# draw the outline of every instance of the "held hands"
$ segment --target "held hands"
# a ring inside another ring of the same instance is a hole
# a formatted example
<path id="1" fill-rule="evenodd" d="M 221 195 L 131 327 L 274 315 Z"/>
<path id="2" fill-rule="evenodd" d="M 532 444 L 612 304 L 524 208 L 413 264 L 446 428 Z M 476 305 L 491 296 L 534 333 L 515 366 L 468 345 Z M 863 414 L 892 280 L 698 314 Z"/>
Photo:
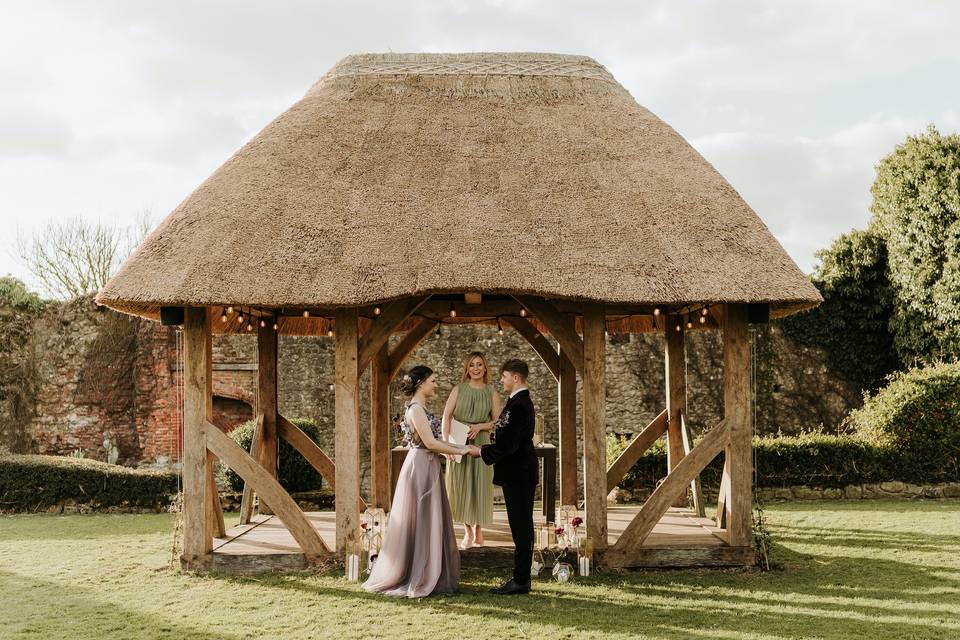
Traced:
<path id="1" fill-rule="evenodd" d="M 466 448 L 465 454 L 475 458 L 480 457 L 480 448 L 474 445 L 468 445 Z"/>

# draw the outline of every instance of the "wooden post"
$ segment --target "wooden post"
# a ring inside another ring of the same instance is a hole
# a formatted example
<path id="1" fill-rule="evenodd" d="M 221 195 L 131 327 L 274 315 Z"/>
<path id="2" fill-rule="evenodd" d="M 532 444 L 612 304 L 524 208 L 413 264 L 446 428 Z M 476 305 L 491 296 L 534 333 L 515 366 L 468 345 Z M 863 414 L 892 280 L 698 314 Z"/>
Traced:
<path id="1" fill-rule="evenodd" d="M 259 450 L 258 462 L 271 477 L 277 478 L 278 456 L 277 416 L 278 410 L 277 364 L 278 360 L 278 335 L 269 321 L 266 326 L 259 328 L 257 335 L 258 355 L 258 414 L 264 415 Z M 271 514 L 270 507 L 261 501 L 259 508 L 260 514 Z"/>
<path id="2" fill-rule="evenodd" d="M 560 484 L 560 505 L 577 505 L 578 470 L 577 451 L 576 415 L 577 403 L 576 393 L 577 389 L 576 369 L 561 347 L 558 344 L 559 366 L 558 397 L 558 417 Z"/>
<path id="3" fill-rule="evenodd" d="M 388 343 L 376 352 L 371 361 L 371 432 L 370 436 L 371 462 L 371 505 L 389 511 L 391 498 L 390 491 L 390 460 L 391 456 L 390 437 L 389 386 L 390 382 L 389 367 L 389 354 Z"/>
<path id="4" fill-rule="evenodd" d="M 605 372 L 605 314 L 601 304 L 585 304 L 583 319 L 583 431 L 585 519 L 588 536 L 592 538 L 595 549 L 605 549 L 607 545 L 606 473 Z"/>
<path id="5" fill-rule="evenodd" d="M 184 322 L 184 363 L 183 374 L 184 412 L 182 473 L 183 477 L 183 553 L 182 560 L 187 567 L 196 566 L 206 556 L 212 552 L 212 537 L 208 521 L 208 510 L 213 508 L 207 494 L 208 464 L 206 432 L 208 397 L 212 397 L 209 362 L 211 358 L 211 339 L 206 309 L 186 306 Z"/>
<path id="6" fill-rule="evenodd" d="M 667 472 L 671 472 L 684 456 L 681 421 L 681 413 L 685 411 L 686 382 L 685 377 L 685 336 L 681 316 L 671 315 L 666 323 L 665 334 L 666 347 L 665 354 L 666 404 L 668 415 L 668 444 L 667 451 L 668 455 Z M 673 506 L 682 507 L 687 505 L 686 490 L 673 502 Z M 680 330 L 675 329 L 679 326 Z"/>
<path id="7" fill-rule="evenodd" d="M 752 423 L 750 411 L 752 396 L 750 350 L 748 334 L 747 304 L 727 304 L 725 308 L 725 317 L 723 326 L 724 392 L 724 420 L 729 429 L 729 441 L 725 451 L 724 478 L 729 480 L 729 492 L 726 497 L 727 541 L 730 546 L 750 546 L 752 536 Z"/>
<path id="8" fill-rule="evenodd" d="M 226 530 L 222 506 L 214 475 L 216 456 L 208 449 L 207 454 L 207 480 L 206 484 L 208 499 L 210 503 L 207 509 L 206 518 L 208 534 L 212 537 L 224 537 Z M 207 386 L 205 390 L 205 417 L 207 424 L 212 424 L 213 412 L 213 403 L 212 382 L 213 378 L 212 337 L 212 324 L 214 317 L 211 309 L 207 309 L 206 319 L 207 325 L 207 335 L 211 337 L 208 343 L 206 354 L 206 381 Z"/>
<path id="9" fill-rule="evenodd" d="M 336 495 L 335 499 L 336 517 L 336 554 L 341 558 L 349 541 L 356 541 L 359 524 L 360 476 L 359 416 L 358 317 L 356 308 L 339 309 L 335 317 L 335 461 Z"/>

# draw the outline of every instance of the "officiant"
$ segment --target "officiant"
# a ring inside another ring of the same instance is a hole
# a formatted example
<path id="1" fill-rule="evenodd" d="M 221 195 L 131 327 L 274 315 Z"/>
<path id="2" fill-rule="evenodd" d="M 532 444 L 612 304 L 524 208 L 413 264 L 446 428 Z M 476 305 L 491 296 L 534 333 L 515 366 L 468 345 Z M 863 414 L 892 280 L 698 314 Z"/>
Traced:
<path id="1" fill-rule="evenodd" d="M 463 372 L 461 381 L 451 392 L 444 409 L 442 420 L 442 435 L 445 440 L 455 440 L 464 445 L 461 439 L 466 439 L 466 443 L 481 446 L 490 443 L 490 434 L 502 408 L 501 400 L 490 381 L 488 364 L 484 353 L 474 350 L 463 359 Z M 484 545 L 483 528 L 493 523 L 493 468 L 484 464 L 481 460 L 467 456 L 448 456 L 446 484 L 453 519 L 464 523 L 464 537 L 460 544 L 461 549 Z"/>

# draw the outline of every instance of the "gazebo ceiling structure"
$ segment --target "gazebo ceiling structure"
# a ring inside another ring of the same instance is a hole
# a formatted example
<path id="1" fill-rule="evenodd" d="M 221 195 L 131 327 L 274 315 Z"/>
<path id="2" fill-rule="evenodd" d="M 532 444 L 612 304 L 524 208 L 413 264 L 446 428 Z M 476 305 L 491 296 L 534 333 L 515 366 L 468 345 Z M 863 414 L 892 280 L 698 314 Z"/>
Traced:
<path id="1" fill-rule="evenodd" d="M 670 506 L 685 504 L 689 488 L 699 511 L 697 476 L 713 456 L 726 453 L 717 527 L 726 550 L 685 556 L 687 563 L 742 562 L 749 558 L 751 497 L 749 324 L 819 305 L 821 296 L 757 216 L 722 176 L 672 128 L 636 102 L 605 68 L 589 57 L 535 53 L 479 53 L 471 54 L 368 54 L 348 56 L 223 164 L 150 234 L 97 296 L 97 302 L 123 312 L 184 325 L 184 566 L 211 567 L 213 536 L 223 531 L 222 516 L 211 473 L 214 456 L 233 467 L 260 499 L 261 511 L 280 517 L 310 562 L 354 542 L 362 500 L 359 478 L 359 376 L 371 368 L 372 504 L 389 507 L 389 383 L 405 358 L 438 322 L 485 322 L 514 328 L 527 339 L 557 379 L 560 405 L 560 494 L 566 504 L 577 497 L 576 376 L 583 386 L 583 489 L 587 530 L 608 566 L 637 566 L 651 557 L 643 542 Z M 666 408 L 608 468 L 605 453 L 605 330 L 666 332 Z M 276 385 L 277 333 L 331 335 L 336 342 L 335 463 L 278 411 Z M 210 333 L 247 330 L 257 333 L 259 359 L 258 427 L 252 452 L 245 452 L 210 423 Z M 690 328 L 721 328 L 724 334 L 725 418 L 693 448 L 684 418 L 683 335 Z M 326 544 L 276 480 L 277 439 L 287 439 L 336 487 L 336 545 Z M 668 475 L 618 539 L 608 549 L 605 495 L 652 442 L 668 434 Z M 389 337 L 405 332 L 391 347 Z"/>

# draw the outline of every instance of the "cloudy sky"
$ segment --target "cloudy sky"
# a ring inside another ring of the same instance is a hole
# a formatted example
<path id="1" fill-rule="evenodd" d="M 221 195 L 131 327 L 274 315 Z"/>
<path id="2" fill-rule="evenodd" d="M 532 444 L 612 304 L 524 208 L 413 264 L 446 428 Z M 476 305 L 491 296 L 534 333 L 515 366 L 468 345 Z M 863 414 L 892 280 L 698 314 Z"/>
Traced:
<path id="1" fill-rule="evenodd" d="M 805 271 L 813 269 L 814 252 L 842 232 L 866 224 L 875 163 L 902 139 L 934 122 L 944 133 L 960 131 L 960 2 L 882 1 L 631 2 L 504 1 L 351 2 L 133 1 L 5 1 L 0 39 L 0 271 L 31 281 L 16 255 L 16 234 L 29 234 L 45 221 L 76 216 L 125 226 L 147 211 L 158 222 L 236 149 L 301 95 L 335 62 L 349 53 L 379 51 L 545 51 L 591 55 L 606 66 L 639 102 L 672 125 L 731 181 Z"/>

